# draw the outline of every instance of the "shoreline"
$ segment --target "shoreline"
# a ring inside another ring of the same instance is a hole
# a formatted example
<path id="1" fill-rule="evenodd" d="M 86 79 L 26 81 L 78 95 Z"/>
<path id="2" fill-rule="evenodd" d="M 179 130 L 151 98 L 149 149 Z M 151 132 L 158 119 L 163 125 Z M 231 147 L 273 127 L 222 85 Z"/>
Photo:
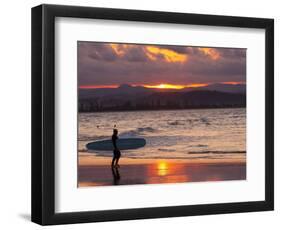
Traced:
<path id="1" fill-rule="evenodd" d="M 94 111 L 79 111 L 77 112 L 83 114 L 92 113 L 98 113 L 121 112 L 136 112 L 153 111 L 164 111 L 181 110 L 200 110 L 217 109 L 241 109 L 245 108 L 246 110 L 246 106 L 240 106 L 234 107 L 236 106 L 230 107 L 232 106 L 228 106 L 224 107 L 202 107 L 184 108 L 175 108 L 167 109 L 169 108 L 157 109 L 140 109 L 132 110 L 134 109 L 126 110 L 112 110 Z"/>
<path id="2" fill-rule="evenodd" d="M 236 180 L 246 180 L 246 160 L 242 159 L 231 159 L 226 161 L 225 159 L 205 160 L 192 160 L 156 159 L 138 159 L 120 158 L 120 168 L 110 168 L 111 158 L 104 158 L 94 157 L 94 159 L 87 159 L 92 156 L 79 156 L 78 167 L 78 187 L 106 186 L 125 185 L 150 184 L 178 183 L 197 182 L 223 181 Z"/>
<path id="3" fill-rule="evenodd" d="M 196 158 L 197 159 L 186 159 L 178 158 L 180 159 L 164 158 L 135 158 L 121 157 L 119 161 L 120 166 L 121 165 L 129 165 L 150 164 L 154 164 L 158 162 L 163 162 L 163 161 L 171 163 L 175 163 L 202 164 L 230 164 L 228 163 L 237 164 L 246 164 L 246 158 L 240 159 L 208 159 L 204 158 L 200 159 Z M 87 155 L 79 155 L 78 153 L 78 165 L 81 166 L 85 166 L 106 165 L 110 165 L 111 163 L 112 157 L 95 156 Z"/>

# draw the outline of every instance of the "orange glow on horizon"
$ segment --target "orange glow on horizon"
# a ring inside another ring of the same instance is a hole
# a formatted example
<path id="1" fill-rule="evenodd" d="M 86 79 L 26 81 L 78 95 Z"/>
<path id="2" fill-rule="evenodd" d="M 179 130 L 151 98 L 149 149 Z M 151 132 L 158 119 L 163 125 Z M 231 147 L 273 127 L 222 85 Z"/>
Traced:
<path id="1" fill-rule="evenodd" d="M 146 88 L 150 88 L 165 89 L 181 89 L 185 87 L 181 85 L 164 84 L 158 84 L 160 85 L 144 85 L 142 86 Z"/>
<path id="2" fill-rule="evenodd" d="M 185 85 L 179 85 L 169 84 L 165 84 L 161 83 L 163 84 L 153 85 L 143 85 L 143 87 L 148 88 L 165 89 L 177 89 L 190 88 L 203 87 L 208 85 L 209 84 L 201 83 L 197 83 Z"/>
<path id="3" fill-rule="evenodd" d="M 234 85 L 245 84 L 245 82 L 220 82 L 221 84 Z"/>

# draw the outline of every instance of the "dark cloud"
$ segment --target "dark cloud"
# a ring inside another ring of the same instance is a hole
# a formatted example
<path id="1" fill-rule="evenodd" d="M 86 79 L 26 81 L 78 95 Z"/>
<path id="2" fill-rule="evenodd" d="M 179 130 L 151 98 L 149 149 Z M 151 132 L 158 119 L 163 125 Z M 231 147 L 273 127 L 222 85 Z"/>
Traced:
<path id="1" fill-rule="evenodd" d="M 157 47 L 170 50 L 174 51 L 180 54 L 188 54 L 189 50 L 188 51 L 189 47 L 181 46 L 164 45 L 160 45 L 158 46 Z"/>
<path id="2" fill-rule="evenodd" d="M 202 83 L 221 82 L 246 81 L 246 49 L 228 48 L 212 48 L 211 52 L 203 51 L 198 47 L 172 46 L 166 46 L 162 45 L 156 46 L 152 46 L 157 48 L 155 52 L 149 53 L 145 45 L 128 45 L 114 47 L 116 50 L 107 43 L 83 42 L 78 42 L 78 81 L 79 85 L 117 85 L 125 83 L 132 84 L 156 84 L 160 83 L 181 84 Z M 172 56 L 187 57 L 185 61 Z"/>
<path id="3" fill-rule="evenodd" d="M 78 52 L 79 58 L 88 57 L 95 60 L 104 61 L 113 61 L 117 59 L 118 57 L 112 50 L 109 46 L 105 44 L 101 44 L 97 45 L 96 43 L 92 43 L 86 42 L 88 43 L 79 43 L 78 48 Z"/>
<path id="4" fill-rule="evenodd" d="M 241 49 L 243 48 L 239 49 L 238 48 L 234 49 L 229 49 L 223 48 L 225 49 L 217 49 L 221 54 L 224 58 L 228 58 L 239 59 L 244 62 L 246 57 L 246 49 Z"/>
<path id="5" fill-rule="evenodd" d="M 144 52 L 142 47 L 140 47 L 136 46 L 136 47 L 129 48 L 125 54 L 124 53 L 123 59 L 130 62 L 144 62 L 148 61 L 148 59 Z"/>

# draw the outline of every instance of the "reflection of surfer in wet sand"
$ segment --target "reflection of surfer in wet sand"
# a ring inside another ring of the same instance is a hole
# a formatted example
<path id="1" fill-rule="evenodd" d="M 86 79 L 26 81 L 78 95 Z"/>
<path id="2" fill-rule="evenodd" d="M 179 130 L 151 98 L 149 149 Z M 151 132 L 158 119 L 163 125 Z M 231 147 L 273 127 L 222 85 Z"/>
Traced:
<path id="1" fill-rule="evenodd" d="M 114 167 L 120 167 L 118 163 L 121 156 L 121 153 L 117 146 L 116 142 L 118 138 L 118 130 L 114 128 L 113 130 L 112 141 L 114 149 L 113 150 L 113 157 L 111 165 L 112 169 Z"/>
<path id="2" fill-rule="evenodd" d="M 120 176 L 119 171 L 117 167 L 113 167 L 111 168 L 113 177 L 113 183 L 114 185 L 118 185 L 121 177 Z"/>

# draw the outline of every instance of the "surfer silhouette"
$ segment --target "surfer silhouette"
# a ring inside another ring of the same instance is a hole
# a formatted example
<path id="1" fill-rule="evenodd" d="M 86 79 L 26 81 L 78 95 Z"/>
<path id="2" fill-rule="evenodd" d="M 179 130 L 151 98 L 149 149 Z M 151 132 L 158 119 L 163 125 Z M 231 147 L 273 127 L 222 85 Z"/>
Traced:
<path id="1" fill-rule="evenodd" d="M 113 157 L 111 165 L 112 169 L 114 167 L 120 167 L 118 163 L 121 156 L 121 153 L 117 146 L 116 141 L 117 143 L 118 135 L 118 130 L 114 128 L 113 130 L 112 141 L 114 149 L 113 150 Z"/>

